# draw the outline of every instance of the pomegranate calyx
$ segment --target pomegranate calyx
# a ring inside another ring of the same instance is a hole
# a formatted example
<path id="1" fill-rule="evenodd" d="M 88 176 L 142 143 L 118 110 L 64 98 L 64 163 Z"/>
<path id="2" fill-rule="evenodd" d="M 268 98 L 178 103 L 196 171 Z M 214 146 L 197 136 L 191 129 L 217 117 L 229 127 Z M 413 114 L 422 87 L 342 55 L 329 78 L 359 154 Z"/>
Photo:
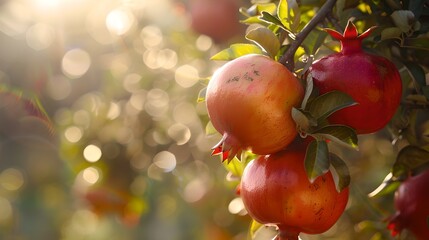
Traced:
<path id="1" fill-rule="evenodd" d="M 240 160 L 241 160 L 241 156 L 242 150 L 240 147 L 232 146 L 234 145 L 230 144 L 229 145 L 230 139 L 229 135 L 225 133 L 220 141 L 212 148 L 212 152 L 211 155 L 218 155 L 222 154 L 222 162 L 223 162 L 227 160 L 229 164 L 233 158 L 236 157 Z"/>
<path id="2" fill-rule="evenodd" d="M 402 230 L 404 228 L 402 222 L 400 215 L 401 214 L 397 212 L 397 213 L 388 219 L 389 223 L 388 221 L 387 229 L 391 231 L 391 235 L 394 237 L 398 235 Z"/>
<path id="3" fill-rule="evenodd" d="M 357 39 L 362 40 L 370 35 L 377 26 L 373 26 L 368 29 L 362 33 L 360 35 L 357 28 L 353 23 L 351 20 L 349 20 L 343 34 L 335 30 L 327 28 L 323 29 L 325 31 L 334 38 L 340 41 L 351 40 Z"/>

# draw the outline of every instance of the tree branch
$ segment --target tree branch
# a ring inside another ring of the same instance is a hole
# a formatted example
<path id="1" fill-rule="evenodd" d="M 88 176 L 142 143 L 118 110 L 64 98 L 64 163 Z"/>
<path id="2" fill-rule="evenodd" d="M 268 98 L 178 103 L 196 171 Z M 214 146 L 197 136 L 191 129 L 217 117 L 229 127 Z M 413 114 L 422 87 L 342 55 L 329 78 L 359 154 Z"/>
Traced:
<path id="1" fill-rule="evenodd" d="M 289 48 L 282 56 L 279 61 L 281 63 L 287 67 L 290 71 L 294 71 L 294 57 L 295 53 L 299 47 L 311 31 L 322 21 L 323 21 L 332 10 L 337 0 L 327 0 L 324 5 L 320 8 L 319 12 L 311 19 L 301 32 L 296 35 L 296 39 L 292 42 Z"/>

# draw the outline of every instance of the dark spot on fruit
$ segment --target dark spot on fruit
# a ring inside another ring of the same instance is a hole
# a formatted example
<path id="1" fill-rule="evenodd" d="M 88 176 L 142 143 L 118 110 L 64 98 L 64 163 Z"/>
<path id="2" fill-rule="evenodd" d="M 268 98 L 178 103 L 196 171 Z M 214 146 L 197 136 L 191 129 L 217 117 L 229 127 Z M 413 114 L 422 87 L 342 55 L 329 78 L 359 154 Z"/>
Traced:
<path id="1" fill-rule="evenodd" d="M 258 70 L 254 70 L 253 72 L 256 76 L 260 76 L 259 71 Z"/>
<path id="2" fill-rule="evenodd" d="M 309 185 L 309 189 L 313 191 L 316 191 L 321 187 L 316 183 Z"/>
<path id="3" fill-rule="evenodd" d="M 316 215 L 321 215 L 323 213 L 324 209 L 323 207 L 319 209 L 316 213 Z"/>
<path id="4" fill-rule="evenodd" d="M 239 76 L 235 76 L 227 80 L 227 83 L 234 82 L 238 82 L 240 78 Z"/>
<path id="5" fill-rule="evenodd" d="M 252 81 L 254 80 L 251 76 L 250 77 L 248 72 L 246 72 L 243 77 L 244 77 L 245 80 Z"/>

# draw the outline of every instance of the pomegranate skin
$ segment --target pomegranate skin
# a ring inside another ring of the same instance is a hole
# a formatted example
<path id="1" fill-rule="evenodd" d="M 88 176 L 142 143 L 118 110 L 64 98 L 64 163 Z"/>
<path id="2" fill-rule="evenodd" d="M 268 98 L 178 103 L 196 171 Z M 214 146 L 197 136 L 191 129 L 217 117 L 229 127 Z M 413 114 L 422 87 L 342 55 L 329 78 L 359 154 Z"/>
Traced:
<path id="1" fill-rule="evenodd" d="M 403 182 L 395 193 L 395 207 L 397 211 L 394 216 L 390 218 L 388 228 L 392 231 L 392 235 L 396 235 L 404 229 L 408 229 L 419 240 L 425 240 L 429 239 L 429 225 L 428 221 L 429 217 L 429 206 L 428 202 L 429 198 L 429 170 L 426 171 L 418 175 L 410 177 L 404 182 Z"/>
<path id="2" fill-rule="evenodd" d="M 245 32 L 245 25 L 240 23 L 239 20 L 240 15 L 239 10 L 241 4 L 240 0 L 189 0 L 189 8 L 191 24 L 190 26 L 195 32 L 209 36 L 218 44 L 225 43 Z"/>
<path id="3" fill-rule="evenodd" d="M 366 53 L 362 50 L 361 45 L 362 40 L 370 34 L 371 29 L 361 35 L 357 35 L 357 30 L 350 21 L 343 35 L 331 30 L 327 31 L 334 37 L 341 41 L 341 52 L 329 55 L 318 60 L 313 63 L 309 70 L 313 78 L 314 85 L 318 88 L 321 94 L 336 90 L 344 92 L 350 95 L 358 104 L 350 107 L 345 108 L 336 112 L 329 117 L 329 121 L 334 124 L 344 124 L 354 128 L 358 134 L 367 134 L 376 132 L 386 126 L 395 113 L 399 105 L 402 95 L 402 82 L 399 73 L 394 64 L 387 59 L 383 57 Z"/>
<path id="4" fill-rule="evenodd" d="M 220 152 L 230 152 L 229 156 L 232 157 L 243 149 L 249 149 L 256 154 L 267 154 L 279 151 L 287 146 L 297 135 L 296 125 L 291 116 L 291 109 L 301 103 L 305 91 L 298 79 L 283 65 L 263 55 L 249 54 L 228 62 L 215 72 L 208 85 L 206 95 L 206 105 L 210 119 L 215 129 L 224 136 L 218 147 L 222 148 Z"/>
<path id="5" fill-rule="evenodd" d="M 334 225 L 343 212 L 348 201 L 349 189 L 347 188 L 338 193 L 331 173 L 330 171 L 319 177 L 312 183 L 308 180 L 304 167 L 305 147 L 294 149 L 290 149 L 267 156 L 261 156 L 249 163 L 246 167 L 241 180 L 241 189 L 240 193 L 244 204 L 250 216 L 257 221 L 264 224 L 274 224 L 278 226 L 281 232 L 296 235 L 301 232 L 311 234 L 318 234 L 326 231 Z"/>

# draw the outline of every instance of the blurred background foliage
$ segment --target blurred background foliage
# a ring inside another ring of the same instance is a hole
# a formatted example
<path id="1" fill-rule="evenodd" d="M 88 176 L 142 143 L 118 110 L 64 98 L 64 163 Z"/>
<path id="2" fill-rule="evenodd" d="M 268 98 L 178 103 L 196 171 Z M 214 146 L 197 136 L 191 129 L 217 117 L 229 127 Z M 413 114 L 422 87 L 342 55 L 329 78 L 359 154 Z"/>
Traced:
<path id="1" fill-rule="evenodd" d="M 231 176 L 217 157 L 210 156 L 210 149 L 219 139 L 219 135 L 209 135 L 208 119 L 204 103 L 196 101 L 205 81 L 222 62 L 209 61 L 210 57 L 233 42 L 243 42 L 244 28 L 240 25 L 225 36 L 201 31 L 191 23 L 202 19 L 193 20 L 192 9 L 193 0 L 108 0 L 96 1 L 74 0 L 2 0 L 0 4 L 0 77 L 0 239 L 111 239 L 186 240 L 190 239 L 231 240 L 247 239 L 250 220 L 235 192 L 238 181 Z M 301 235 L 302 239 L 390 239 L 384 221 L 393 211 L 391 197 L 370 199 L 366 196 L 378 186 L 389 172 L 401 143 L 392 146 L 388 130 L 378 134 L 361 137 L 359 152 L 341 148 L 335 150 L 347 160 L 352 175 L 351 200 L 339 223 L 326 233 L 318 236 Z M 346 12 L 337 12 L 345 19 L 352 15 L 368 18 L 368 23 L 380 22 L 368 12 L 369 6 L 358 1 L 340 1 L 351 5 Z M 303 1 L 304 21 L 308 21 L 320 5 L 318 1 Z M 250 2 L 236 0 L 233 19 L 238 18 L 238 6 L 249 7 Z M 273 232 L 268 228 L 258 235 L 260 239 L 269 239 Z M 224 20 L 218 14 L 210 17 L 209 23 Z"/>

